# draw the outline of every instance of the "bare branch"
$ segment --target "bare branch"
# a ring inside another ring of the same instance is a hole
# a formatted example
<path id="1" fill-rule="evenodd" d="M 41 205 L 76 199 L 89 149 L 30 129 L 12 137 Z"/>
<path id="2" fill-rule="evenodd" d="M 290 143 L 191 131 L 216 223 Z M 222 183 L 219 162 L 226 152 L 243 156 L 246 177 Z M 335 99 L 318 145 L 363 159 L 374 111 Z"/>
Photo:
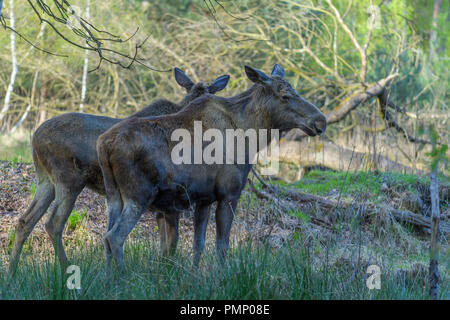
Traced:
<path id="1" fill-rule="evenodd" d="M 378 96 L 383 90 L 386 85 L 394 78 L 398 76 L 398 74 L 393 74 L 375 83 L 368 87 L 365 91 L 361 92 L 357 92 L 353 94 L 349 97 L 340 103 L 335 109 L 330 112 L 326 114 L 327 119 L 327 123 L 331 123 L 336 122 L 344 118 L 350 111 L 354 109 L 362 103 L 368 100 L 373 97 Z"/>
<path id="2" fill-rule="evenodd" d="M 86 19 L 78 15 L 67 0 L 52 0 L 57 10 L 54 12 L 50 6 L 41 0 L 34 0 L 36 1 L 26 0 L 41 23 L 47 23 L 60 38 L 72 45 L 83 50 L 95 51 L 100 59 L 97 68 L 90 71 L 97 70 L 100 66 L 103 59 L 110 63 L 119 65 L 124 68 L 130 68 L 135 62 L 151 70 L 159 72 L 170 72 L 170 69 L 166 70 L 157 69 L 147 65 L 138 58 L 138 53 L 145 41 L 135 45 L 135 52 L 131 55 L 126 54 L 105 46 L 105 43 L 123 43 L 131 40 L 136 34 L 139 28 L 129 37 L 124 39 L 107 31 L 102 30 L 94 25 Z M 86 45 L 81 44 L 76 41 L 71 39 L 57 28 L 56 23 L 68 25 L 70 16 L 74 16 L 80 27 L 73 26 L 71 29 L 76 36 L 83 39 Z M 56 54 L 44 49 L 38 47 L 12 27 L 8 26 L 5 21 L 4 17 L 0 14 L 0 22 L 3 27 L 15 33 L 33 47 L 45 53 L 57 56 L 67 57 L 67 55 Z M 124 61 L 104 56 L 104 52 L 121 57 Z"/>
<path id="3" fill-rule="evenodd" d="M 366 52 L 367 48 L 363 49 L 360 45 L 355 36 L 345 23 L 342 18 L 339 12 L 336 8 L 332 3 L 331 0 L 326 0 L 326 1 L 335 14 L 337 20 L 343 29 L 347 34 L 353 43 L 355 47 L 359 52 L 361 57 L 361 72 L 360 77 L 362 82 L 366 82 L 365 81 L 367 66 L 367 59 Z M 370 40 L 370 37 L 371 31 L 367 40 L 367 47 Z"/>
<path id="4" fill-rule="evenodd" d="M 5 20 L 3 16 L 0 16 L 0 24 L 4 27 L 2 28 L 7 29 L 16 34 L 22 39 L 26 42 L 31 46 L 36 49 L 47 54 L 55 56 L 64 57 L 68 57 L 67 55 L 59 54 L 48 51 L 50 50 L 43 49 L 39 47 L 34 44 L 24 36 L 16 30 L 13 28 L 7 25 Z"/>
<path id="5" fill-rule="evenodd" d="M 210 14 L 213 18 L 216 24 L 225 36 L 225 37 L 234 42 L 256 41 L 266 41 L 266 40 L 254 38 L 238 39 L 233 38 L 226 30 L 226 28 L 221 25 L 217 19 L 216 11 L 214 6 L 211 0 L 203 0 Z M 244 20 L 246 19 L 238 18 L 229 13 L 220 2 L 216 1 L 215 1 L 227 14 L 236 19 L 240 20 Z"/>
<path id="6" fill-rule="evenodd" d="M 427 144 L 431 144 L 431 142 L 427 140 L 422 139 L 411 136 L 404 128 L 397 123 L 392 115 L 387 108 L 388 103 L 389 99 L 387 91 L 383 90 L 378 96 L 380 104 L 380 116 L 385 120 L 387 127 L 396 129 L 400 133 L 410 142 L 414 143 Z"/>

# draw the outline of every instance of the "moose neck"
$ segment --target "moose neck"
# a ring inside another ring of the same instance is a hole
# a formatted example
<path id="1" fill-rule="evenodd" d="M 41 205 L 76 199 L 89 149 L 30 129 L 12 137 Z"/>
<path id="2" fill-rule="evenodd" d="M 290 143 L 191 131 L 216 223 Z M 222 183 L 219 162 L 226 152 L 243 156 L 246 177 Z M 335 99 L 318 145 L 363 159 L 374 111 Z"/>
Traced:
<path id="1" fill-rule="evenodd" d="M 271 120 L 271 116 L 265 106 L 266 101 L 271 98 L 265 91 L 261 85 L 254 84 L 254 85 L 244 92 L 229 99 L 229 107 L 231 111 L 231 117 L 238 128 L 245 130 L 252 128 L 256 130 L 265 129 L 269 130 L 274 128 Z"/>

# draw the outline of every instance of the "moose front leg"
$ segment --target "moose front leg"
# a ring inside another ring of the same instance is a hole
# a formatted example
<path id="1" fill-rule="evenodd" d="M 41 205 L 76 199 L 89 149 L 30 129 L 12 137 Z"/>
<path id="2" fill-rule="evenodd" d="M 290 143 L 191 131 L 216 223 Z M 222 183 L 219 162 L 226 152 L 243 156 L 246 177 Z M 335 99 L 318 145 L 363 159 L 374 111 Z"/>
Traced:
<path id="1" fill-rule="evenodd" d="M 237 200 L 230 201 L 220 201 L 217 206 L 216 215 L 216 245 L 219 261 L 224 262 L 228 252 L 230 232 L 235 210 L 237 204 Z"/>

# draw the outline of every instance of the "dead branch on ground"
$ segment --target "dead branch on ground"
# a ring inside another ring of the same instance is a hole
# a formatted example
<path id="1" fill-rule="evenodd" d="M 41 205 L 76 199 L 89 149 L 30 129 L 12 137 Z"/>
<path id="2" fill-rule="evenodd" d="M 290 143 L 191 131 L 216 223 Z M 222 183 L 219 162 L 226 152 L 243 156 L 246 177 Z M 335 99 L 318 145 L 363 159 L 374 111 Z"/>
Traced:
<path id="1" fill-rule="evenodd" d="M 251 189 L 255 194 L 259 198 L 271 201 L 276 205 L 279 210 L 286 212 L 293 210 L 306 210 L 312 207 L 317 208 L 332 215 L 336 214 L 338 210 L 343 211 L 358 211 L 367 218 L 376 214 L 381 211 L 384 211 L 397 221 L 414 225 L 424 229 L 430 230 L 432 225 L 431 218 L 405 210 L 401 210 L 390 207 L 386 205 L 382 206 L 371 203 L 365 203 L 363 207 L 357 203 L 331 200 L 318 196 L 299 192 L 292 189 L 272 185 L 264 184 L 262 190 L 258 190 L 249 178 L 249 184 Z M 311 217 L 311 222 L 331 229 L 332 223 L 324 220 Z M 440 230 L 445 233 L 450 233 L 450 224 L 445 222 L 441 222 Z"/>

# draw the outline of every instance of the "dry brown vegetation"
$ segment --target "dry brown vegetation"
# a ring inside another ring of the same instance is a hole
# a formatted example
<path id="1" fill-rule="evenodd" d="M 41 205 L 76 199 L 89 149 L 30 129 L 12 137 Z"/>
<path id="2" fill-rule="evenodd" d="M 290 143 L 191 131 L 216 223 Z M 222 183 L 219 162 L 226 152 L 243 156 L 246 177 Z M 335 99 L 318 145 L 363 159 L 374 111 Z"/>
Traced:
<path id="1" fill-rule="evenodd" d="M 231 81 L 224 95 L 230 95 L 248 88 L 242 65 L 252 64 L 263 70 L 270 70 L 275 63 L 282 63 L 292 84 L 304 97 L 313 102 L 326 113 L 330 125 L 324 139 L 348 151 L 366 153 L 369 158 L 381 155 L 412 170 L 418 169 L 428 171 L 428 161 L 425 154 L 430 148 L 425 130 L 431 122 L 438 130 L 440 143 L 448 143 L 448 115 L 446 75 L 439 72 L 445 65 L 445 56 L 434 56 L 437 61 L 429 61 L 421 50 L 424 41 L 420 32 L 396 14 L 396 10 L 410 10 L 408 4 L 398 3 L 382 4 L 377 15 L 365 11 L 371 3 L 296 1 L 227 3 L 224 10 L 214 2 L 215 8 L 207 7 L 203 1 L 188 1 L 185 7 L 174 7 L 141 2 L 111 6 L 106 2 L 90 2 L 93 8 L 92 17 L 99 26 L 121 35 L 132 34 L 136 25 L 142 27 L 131 41 L 117 46 L 132 53 L 136 45 L 150 36 L 138 54 L 146 64 L 164 69 L 181 68 L 196 82 L 200 80 L 210 81 L 220 74 L 231 74 Z M 2 125 L 4 131 L 10 130 L 26 112 L 27 106 L 31 107 L 24 123 L 30 132 L 46 119 L 65 112 L 79 110 L 83 51 L 74 51 L 69 44 L 54 36 L 47 25 L 43 24 L 39 33 L 29 31 L 28 37 L 35 37 L 40 45 L 51 48 L 56 52 L 73 52 L 69 59 L 51 57 L 18 43 L 19 69 L 18 78 L 11 102 Z M 120 117 L 124 117 L 141 108 L 157 97 L 179 100 L 184 95 L 170 74 L 152 71 L 137 65 L 130 69 L 124 69 L 117 65 L 103 64 L 102 68 L 88 75 L 86 99 L 83 108 L 84 112 Z M 34 16 L 25 14 L 29 7 L 17 1 L 18 25 L 32 24 Z M 4 68 L 0 76 L 5 88 L 9 78 L 10 52 L 4 51 L 0 56 Z M 285 138 L 289 140 L 302 138 L 303 133 L 294 130 Z M 334 154 L 322 148 L 322 158 L 335 158 Z M 97 65 L 94 53 L 90 61 L 90 68 Z M 85 4 L 81 1 L 73 3 L 83 8 Z M 316 139 L 315 143 L 320 145 L 323 141 Z"/>

